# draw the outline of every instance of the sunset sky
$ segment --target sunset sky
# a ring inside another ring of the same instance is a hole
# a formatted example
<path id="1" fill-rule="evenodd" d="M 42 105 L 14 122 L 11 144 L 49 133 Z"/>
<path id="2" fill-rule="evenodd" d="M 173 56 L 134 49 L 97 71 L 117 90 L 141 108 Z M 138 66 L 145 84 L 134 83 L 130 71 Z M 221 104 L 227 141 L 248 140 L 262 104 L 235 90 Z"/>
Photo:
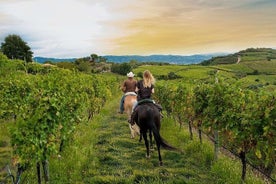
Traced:
<path id="1" fill-rule="evenodd" d="M 7 35 L 12 34 L 19 35 L 31 48 L 35 56 L 64 58 L 88 56 L 93 53 L 100 55 L 132 55 L 171 54 L 186 55 L 223 52 L 235 52 L 251 47 L 263 47 L 276 48 L 276 0 L 0 0 L 0 42 L 2 43 Z"/>

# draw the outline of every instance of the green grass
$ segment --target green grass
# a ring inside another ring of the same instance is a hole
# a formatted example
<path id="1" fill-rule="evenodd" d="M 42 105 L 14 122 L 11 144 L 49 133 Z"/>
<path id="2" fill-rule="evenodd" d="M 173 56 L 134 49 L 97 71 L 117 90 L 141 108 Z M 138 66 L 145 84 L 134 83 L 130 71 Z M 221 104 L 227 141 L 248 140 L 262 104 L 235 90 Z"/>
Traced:
<path id="1" fill-rule="evenodd" d="M 201 80 L 214 80 L 214 73 L 216 70 L 220 70 L 218 74 L 218 78 L 224 78 L 236 80 L 243 84 L 244 87 L 253 86 L 263 88 L 269 90 L 267 91 L 272 91 L 276 89 L 276 61 L 264 61 L 260 62 L 256 61 L 254 62 L 244 62 L 237 64 L 227 64 L 210 66 L 190 65 L 173 65 L 157 66 L 149 65 L 137 67 L 134 71 L 135 73 L 142 72 L 147 69 L 151 71 L 153 75 L 157 77 L 163 75 L 167 75 L 171 72 L 173 72 L 182 78 L 174 80 L 170 80 L 170 83 L 175 83 L 184 82 L 192 85 Z M 158 83 L 168 83 L 168 81 L 159 80 Z M 254 71 L 259 73 L 253 75 Z"/>
<path id="2" fill-rule="evenodd" d="M 262 74 L 276 74 L 276 61 L 256 61 L 252 62 L 253 61 L 249 62 L 242 62 L 238 64 L 226 64 L 214 66 L 223 69 L 225 69 L 234 72 L 253 73 L 251 72 L 257 71 Z"/>
<path id="3" fill-rule="evenodd" d="M 164 65 L 160 66 L 154 65 L 146 65 L 138 67 L 134 71 L 135 73 L 144 72 L 144 70 L 150 70 L 153 75 L 156 76 L 167 75 L 171 72 L 173 72 L 179 76 L 189 79 L 202 79 L 208 77 L 208 72 L 214 69 L 212 69 L 198 65 Z"/>

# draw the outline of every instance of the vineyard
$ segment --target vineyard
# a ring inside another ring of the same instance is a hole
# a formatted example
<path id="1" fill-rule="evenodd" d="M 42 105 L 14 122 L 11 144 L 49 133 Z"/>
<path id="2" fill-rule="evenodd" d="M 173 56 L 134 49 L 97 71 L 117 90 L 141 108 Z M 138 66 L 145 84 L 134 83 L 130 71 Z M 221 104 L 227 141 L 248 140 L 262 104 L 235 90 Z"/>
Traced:
<path id="1" fill-rule="evenodd" d="M 192 89 L 182 84 L 171 86 L 173 85 L 158 86 L 158 101 L 163 105 L 167 112 L 179 122 L 180 126 L 187 122 L 190 131 L 191 139 L 193 139 L 192 127 L 198 129 L 200 140 L 202 131 L 209 135 L 214 142 L 215 152 L 214 156 L 216 159 L 219 147 L 225 148 L 239 157 L 242 163 L 242 178 L 245 179 L 246 171 L 246 162 L 250 160 L 250 164 L 262 171 L 267 177 L 275 178 L 275 173 L 271 176 L 275 166 L 275 158 L 276 110 L 276 100 L 275 95 L 267 92 L 253 92 L 250 90 L 245 90 L 238 86 L 221 81 L 213 84 L 200 84 Z"/>
<path id="2" fill-rule="evenodd" d="M 217 65 L 208 67 L 194 66 L 176 66 L 173 71 L 182 79 L 160 82 L 157 86 L 155 97 L 157 102 L 162 104 L 168 115 L 172 117 L 178 122 L 180 126 L 187 125 L 190 133 L 191 140 L 194 136 L 192 130 L 196 130 L 201 141 L 203 133 L 209 137 L 214 143 L 215 159 L 220 148 L 226 149 L 242 161 L 242 172 L 241 174 L 243 181 L 246 176 L 246 166 L 250 165 L 275 182 L 276 178 L 275 168 L 276 156 L 276 95 L 275 90 L 276 78 L 274 73 L 275 69 L 275 61 L 265 62 L 244 62 L 238 65 Z M 168 67 L 164 66 L 157 68 L 147 66 L 138 68 L 135 72 L 140 72 L 146 68 L 152 71 L 156 71 L 157 77 L 162 76 L 169 72 L 167 71 Z M 252 76 L 252 73 L 258 69 L 258 73 Z"/>
<path id="3" fill-rule="evenodd" d="M 266 183 L 274 182 L 276 178 L 275 164 L 276 156 L 276 108 L 275 77 L 271 72 L 271 67 L 263 68 L 261 75 L 255 76 L 240 77 L 241 74 L 254 72 L 254 66 L 247 63 L 239 67 L 230 65 L 207 66 L 141 66 L 133 70 L 136 74 L 149 68 L 157 79 L 156 92 L 153 98 L 163 106 L 165 117 L 162 121 L 162 128 L 161 133 L 170 142 L 184 150 L 184 154 L 163 151 L 165 163 L 164 167 L 158 168 L 156 154 L 152 153 L 152 158 L 148 162 L 144 157 L 144 146 L 136 140 L 130 139 L 125 115 L 116 114 L 121 93 L 119 89 L 120 82 L 125 78 L 110 73 L 98 74 L 89 74 L 31 63 L 27 64 L 19 60 L 8 60 L 4 55 L 0 55 L 0 96 L 1 100 L 0 119 L 1 132 L 0 137 L 0 180 L 5 177 L 6 173 L 2 168 L 9 164 L 15 172 L 15 180 L 22 181 L 27 176 L 27 183 L 40 183 L 44 182 L 57 183 L 210 183 L 236 183 L 241 179 L 247 183 Z M 223 148 L 239 159 L 241 164 L 226 166 L 230 161 L 220 152 Z M 176 78 L 172 80 L 161 80 L 171 72 L 175 73 Z M 257 179 L 252 173 L 261 173 L 261 179 Z M 209 139 L 213 142 L 214 146 L 210 145 Z M 266 82 L 268 76 L 270 81 Z"/>
<path id="4" fill-rule="evenodd" d="M 19 180 L 22 173 L 30 167 L 36 165 L 39 179 L 37 183 L 41 183 L 41 167 L 46 176 L 45 181 L 49 180 L 48 176 L 49 172 L 48 161 L 50 157 L 62 151 L 64 147 L 72 138 L 77 125 L 80 123 L 87 122 L 97 114 L 106 102 L 114 93 L 118 83 L 115 77 L 111 77 L 96 75 L 89 76 L 76 72 L 45 67 L 34 64 L 26 65 L 21 61 L 13 61 L 10 63 L 5 57 L 1 55 L 1 78 L 0 85 L 1 91 L 0 95 L 1 99 L 1 108 L 0 115 L 1 121 L 9 122 L 7 128 L 10 132 L 10 142 L 12 149 L 12 164 L 17 166 L 17 175 L 16 180 Z"/>

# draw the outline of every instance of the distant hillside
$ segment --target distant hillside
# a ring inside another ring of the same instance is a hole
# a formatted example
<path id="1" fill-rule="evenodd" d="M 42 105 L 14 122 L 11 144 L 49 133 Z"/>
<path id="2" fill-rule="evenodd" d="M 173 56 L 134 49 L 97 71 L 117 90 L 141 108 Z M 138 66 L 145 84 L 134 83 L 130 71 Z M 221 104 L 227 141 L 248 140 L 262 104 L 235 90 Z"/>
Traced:
<path id="1" fill-rule="evenodd" d="M 108 62 L 120 63 L 124 62 L 128 62 L 134 60 L 140 62 L 161 62 L 173 64 L 196 64 L 200 63 L 205 60 L 211 59 L 213 57 L 220 55 L 226 55 L 224 54 L 199 54 L 197 55 L 186 56 L 178 55 L 152 55 L 148 56 L 130 55 L 117 56 L 111 55 L 101 56 L 105 58 L 106 58 Z M 37 57 L 33 57 L 34 61 L 41 63 L 43 63 L 47 61 L 56 62 L 62 62 L 66 61 L 69 62 L 73 62 L 78 58 L 72 58 L 64 59 Z"/>
<path id="2" fill-rule="evenodd" d="M 134 60 L 140 62 L 161 62 L 173 64 L 196 64 L 208 59 L 209 59 L 215 56 L 218 56 L 218 54 L 209 54 L 207 55 L 193 55 L 189 56 L 175 55 L 159 55 L 141 56 L 137 55 L 121 56 L 111 56 L 113 55 L 104 56 L 108 61 L 113 62 L 119 63 L 124 62 L 128 62 L 132 60 Z"/>
<path id="3" fill-rule="evenodd" d="M 53 58 L 39 57 L 35 57 L 32 59 L 36 62 L 40 63 L 44 63 L 48 61 L 55 62 L 73 62 L 78 58 L 66 58 L 68 59 L 64 58 Z"/>
<path id="4" fill-rule="evenodd" d="M 276 59 L 276 51 L 275 49 L 267 48 L 249 48 L 245 50 L 243 50 L 241 51 L 236 53 L 223 56 L 218 56 L 202 62 L 200 64 L 204 65 L 208 65 L 227 64 L 231 64 L 240 62 L 253 61 L 268 61 Z"/>

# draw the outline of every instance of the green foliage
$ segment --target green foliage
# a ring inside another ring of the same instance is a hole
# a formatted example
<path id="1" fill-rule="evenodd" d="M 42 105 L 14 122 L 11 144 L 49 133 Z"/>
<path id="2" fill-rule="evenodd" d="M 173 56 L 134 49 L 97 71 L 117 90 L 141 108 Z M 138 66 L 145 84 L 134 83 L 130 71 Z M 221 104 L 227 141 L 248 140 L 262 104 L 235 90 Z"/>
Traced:
<path id="1" fill-rule="evenodd" d="M 106 62 L 107 60 L 107 59 L 101 56 L 99 56 L 96 54 L 91 54 L 90 57 L 89 61 L 94 63 L 99 62 Z"/>
<path id="2" fill-rule="evenodd" d="M 1 77 L 0 84 L 1 89 L 0 94 L 1 101 L 0 106 L 0 120 L 12 120 L 14 125 L 10 127 L 11 143 L 13 150 L 13 160 L 14 164 L 19 164 L 27 168 L 37 163 L 47 161 L 52 155 L 57 155 L 65 143 L 69 142 L 72 138 L 78 123 L 86 121 L 97 113 L 111 96 L 116 80 L 109 77 L 85 75 L 81 73 L 55 68 L 49 68 L 44 72 L 45 67 L 38 64 L 31 63 L 26 65 L 28 73 L 21 73 L 13 70 L 9 75 L 4 75 Z M 8 67 L 11 61 L 5 61 Z"/>
<path id="3" fill-rule="evenodd" d="M 166 75 L 159 75 L 155 76 L 158 78 L 156 79 L 163 80 L 172 80 L 177 79 L 182 77 L 173 72 L 170 72 Z"/>
<path id="4" fill-rule="evenodd" d="M 57 67 L 67 69 L 72 70 L 76 69 L 76 65 L 75 67 L 74 63 L 70 62 L 60 62 L 56 63 L 56 65 Z"/>
<path id="5" fill-rule="evenodd" d="M 228 57 L 224 56 L 221 56 L 215 57 L 209 60 L 205 61 L 204 60 L 201 64 L 204 66 L 210 65 L 225 64 L 232 64 L 237 62 L 238 58 L 237 54 L 233 54 L 231 55 L 226 56 Z"/>
<path id="6" fill-rule="evenodd" d="M 238 83 L 231 83 L 231 85 L 225 81 L 220 79 L 218 83 L 201 84 L 197 85 L 192 92 L 188 90 L 180 84 L 178 85 L 177 90 L 171 90 L 165 89 L 167 85 L 161 86 L 157 86 L 158 95 L 160 103 L 165 105 L 167 110 L 182 123 L 184 121 L 189 122 L 189 116 L 197 119 L 203 122 L 204 130 L 213 136 L 215 131 L 218 131 L 221 137 L 221 144 L 227 147 L 233 152 L 237 154 L 243 153 L 247 154 L 247 159 L 254 163 L 256 167 L 263 168 L 263 171 L 270 175 L 275 166 L 272 166 L 276 159 L 275 154 L 276 130 L 274 117 L 275 115 L 275 93 L 266 92 L 262 90 L 258 91 L 253 91 L 246 89 L 242 89 Z M 268 131 L 265 134 L 264 130 Z"/>
<path id="7" fill-rule="evenodd" d="M 23 60 L 27 62 L 32 62 L 32 56 L 33 52 L 32 52 L 30 47 L 27 44 L 27 43 L 22 40 L 20 36 L 16 35 L 12 34 L 14 35 L 8 35 L 5 39 L 3 43 L 1 43 L 1 51 L 10 59 L 18 59 Z"/>
<path id="8" fill-rule="evenodd" d="M 2 67 L 2 63 L 3 63 L 8 59 L 6 55 L 4 55 L 1 51 L 0 54 L 0 62 Z"/>
<path id="9" fill-rule="evenodd" d="M 78 61 L 77 69 L 82 72 L 87 73 L 91 73 L 91 69 L 92 71 L 90 63 L 85 61 Z"/>
<path id="10" fill-rule="evenodd" d="M 130 64 L 128 63 L 123 63 L 121 64 L 117 63 L 113 63 L 111 67 L 111 72 L 120 74 L 121 75 L 125 75 L 132 70 L 132 68 Z"/>
<path id="11" fill-rule="evenodd" d="M 6 56 L 0 52 L 0 76 L 2 77 L 10 75 L 14 72 L 19 70 L 21 71 L 25 71 L 26 73 L 26 69 L 25 64 L 22 60 L 13 60 L 12 62 L 6 57 L 8 56 Z"/>
<path id="12" fill-rule="evenodd" d="M 110 71 L 110 66 L 111 64 L 106 62 L 106 58 L 99 56 L 96 54 L 91 54 L 90 57 L 85 57 L 76 59 L 74 63 L 75 64 L 66 62 L 61 66 L 57 63 L 58 66 L 63 68 L 73 69 L 76 68 L 80 71 L 86 73 L 99 73 L 103 72 Z"/>

